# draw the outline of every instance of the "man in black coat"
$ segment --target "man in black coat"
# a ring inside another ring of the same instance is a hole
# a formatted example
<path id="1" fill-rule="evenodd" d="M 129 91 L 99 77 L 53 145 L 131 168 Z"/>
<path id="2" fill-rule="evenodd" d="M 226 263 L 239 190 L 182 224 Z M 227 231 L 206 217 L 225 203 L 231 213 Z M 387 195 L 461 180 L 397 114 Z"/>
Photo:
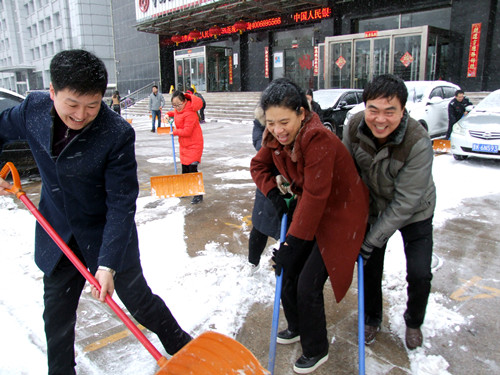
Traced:
<path id="1" fill-rule="evenodd" d="M 76 255 L 95 276 L 102 288 L 100 292 L 92 286 L 92 295 L 102 301 L 116 289 L 118 296 L 137 321 L 158 335 L 167 352 L 172 355 L 191 340 L 191 336 L 183 331 L 161 298 L 153 294 L 144 277 L 140 263 L 137 231 L 134 218 L 138 193 L 137 166 L 134 149 L 135 133 L 132 127 L 102 101 L 107 85 L 107 72 L 103 62 L 93 54 L 83 50 L 68 50 L 56 54 L 50 64 L 51 81 L 49 93 L 33 92 L 19 105 L 0 113 L 0 148 L 11 139 L 27 139 L 43 180 L 39 210 Z M 37 224 L 35 235 L 35 262 L 44 273 L 44 318 L 47 347 L 49 374 L 75 374 L 74 343 L 77 305 L 86 281 L 42 228 Z M 12 187 L 0 178 L 0 195 L 9 194 L 3 190 Z"/>
<path id="2" fill-rule="evenodd" d="M 466 114 L 467 114 L 466 107 L 472 105 L 468 98 L 464 96 L 464 90 L 456 90 L 454 99 L 450 101 L 448 108 L 448 113 L 449 121 L 448 130 L 446 135 L 446 139 L 449 139 L 452 131 L 453 125 L 458 121 Z"/>

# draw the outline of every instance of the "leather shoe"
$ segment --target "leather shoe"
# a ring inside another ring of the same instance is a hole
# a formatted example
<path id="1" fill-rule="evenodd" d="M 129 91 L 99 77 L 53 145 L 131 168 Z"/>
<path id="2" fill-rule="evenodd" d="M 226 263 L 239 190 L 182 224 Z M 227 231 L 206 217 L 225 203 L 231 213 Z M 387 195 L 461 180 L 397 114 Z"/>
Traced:
<path id="1" fill-rule="evenodd" d="M 422 332 L 421 332 L 420 328 L 415 329 L 407 327 L 406 328 L 406 345 L 408 349 L 413 350 L 417 348 L 418 347 L 422 346 L 423 338 Z"/>
<path id="2" fill-rule="evenodd" d="M 380 330 L 380 326 L 375 326 L 365 325 L 365 344 L 368 345 L 372 344 L 375 340 L 375 338 L 377 334 Z"/>

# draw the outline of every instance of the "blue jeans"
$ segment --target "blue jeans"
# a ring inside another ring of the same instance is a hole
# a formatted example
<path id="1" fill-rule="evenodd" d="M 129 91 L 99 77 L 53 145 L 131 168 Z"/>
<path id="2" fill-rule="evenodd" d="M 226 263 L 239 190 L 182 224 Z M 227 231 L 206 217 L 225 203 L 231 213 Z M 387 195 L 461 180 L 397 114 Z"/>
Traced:
<path id="1" fill-rule="evenodd" d="M 421 221 L 413 223 L 399 229 L 403 238 L 407 267 L 407 275 L 406 279 L 408 283 L 407 292 L 408 296 L 407 307 L 404 316 L 406 326 L 414 329 L 418 328 L 423 324 L 429 295 L 431 288 L 432 273 L 431 268 L 433 241 L 432 217 Z M 384 260 L 386 245 L 374 249 L 365 266 L 364 273 L 365 317 L 365 324 L 372 326 L 379 326 L 382 321 L 383 306 L 382 301 L 382 281 Z"/>
<path id="2" fill-rule="evenodd" d="M 161 126 L 161 110 L 152 110 L 152 129 L 154 132 L 155 128 L 155 121 L 157 117 L 158 119 L 158 126 Z"/>

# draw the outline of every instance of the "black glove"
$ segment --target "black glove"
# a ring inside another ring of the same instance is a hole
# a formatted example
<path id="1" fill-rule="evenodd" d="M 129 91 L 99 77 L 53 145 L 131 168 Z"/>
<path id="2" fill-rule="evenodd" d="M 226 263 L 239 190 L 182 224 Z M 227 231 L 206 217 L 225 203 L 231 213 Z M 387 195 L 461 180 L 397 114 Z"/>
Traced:
<path id="1" fill-rule="evenodd" d="M 277 264 L 274 266 L 277 277 L 281 274 L 282 268 L 288 278 L 293 278 L 299 274 L 312 248 L 314 241 L 303 240 L 288 234 L 284 243 L 281 244 L 279 250 L 275 249 L 273 251 L 273 255 L 272 260 Z"/>
<path id="2" fill-rule="evenodd" d="M 375 246 L 374 246 L 365 240 L 366 241 L 363 241 L 360 252 L 360 254 L 362 257 L 364 261 L 364 264 L 366 264 L 372 253 Z"/>
<path id="3" fill-rule="evenodd" d="M 281 221 L 282 215 L 288 212 L 288 207 L 286 202 L 282 195 L 281 195 L 279 190 L 277 187 L 272 189 L 268 192 L 267 197 L 272 203 L 274 207 L 276 210 L 278 217 L 279 217 Z"/>

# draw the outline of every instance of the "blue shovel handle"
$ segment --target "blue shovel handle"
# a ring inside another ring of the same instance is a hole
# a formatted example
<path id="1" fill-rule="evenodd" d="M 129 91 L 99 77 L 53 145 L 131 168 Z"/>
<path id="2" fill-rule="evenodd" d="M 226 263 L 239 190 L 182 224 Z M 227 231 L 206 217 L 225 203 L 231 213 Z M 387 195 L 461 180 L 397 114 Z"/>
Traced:
<path id="1" fill-rule="evenodd" d="M 358 262 L 358 341 L 359 371 L 359 375 L 365 375 L 365 336 L 364 307 L 364 281 L 363 258 L 359 254 L 357 264 Z"/>

